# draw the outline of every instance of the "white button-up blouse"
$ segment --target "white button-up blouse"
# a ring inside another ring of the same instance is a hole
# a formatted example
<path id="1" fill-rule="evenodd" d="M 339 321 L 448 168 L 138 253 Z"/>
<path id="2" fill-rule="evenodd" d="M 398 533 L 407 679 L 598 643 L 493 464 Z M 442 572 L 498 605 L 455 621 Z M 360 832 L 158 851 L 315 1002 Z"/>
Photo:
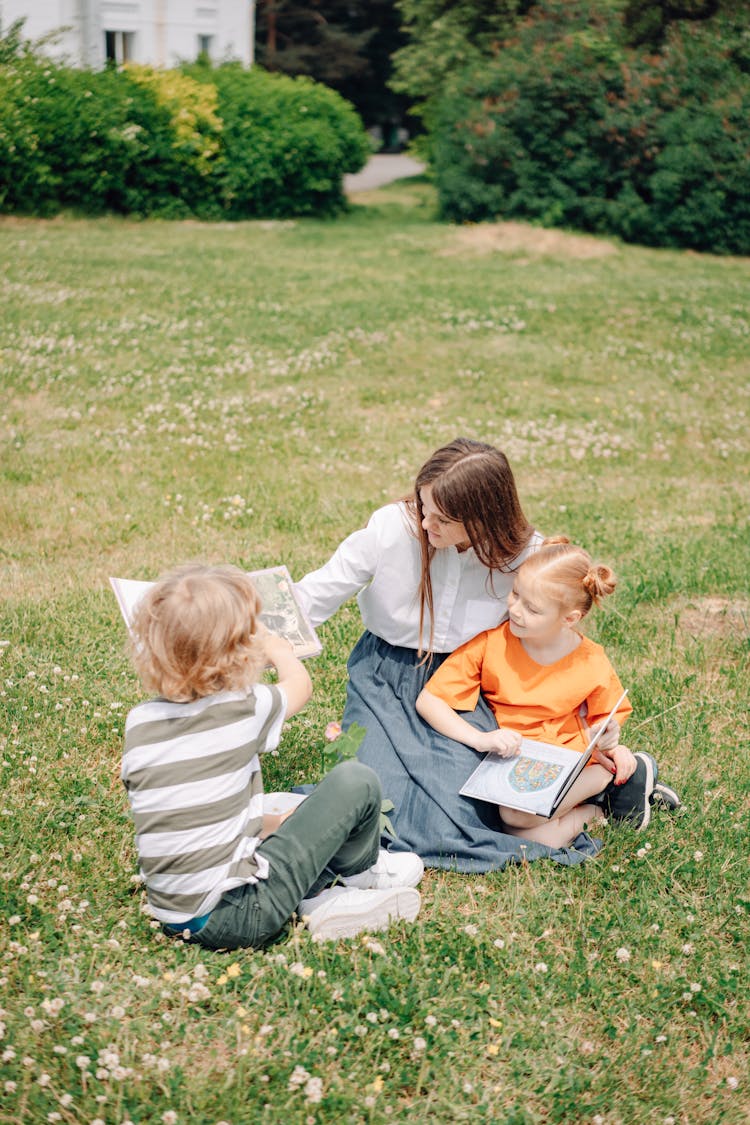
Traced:
<path id="1" fill-rule="evenodd" d="M 385 506 L 374 513 L 365 528 L 348 535 L 325 566 L 304 576 L 294 588 L 314 627 L 327 620 L 347 600 L 356 593 L 364 627 L 390 644 L 417 650 L 420 646 L 418 590 L 421 572 L 421 553 L 413 519 L 403 501 Z M 513 571 L 489 571 L 477 558 L 472 547 L 460 552 L 453 546 L 436 550 L 431 563 L 434 612 L 433 652 L 450 652 L 475 635 L 502 622 L 507 615 L 507 599 L 513 583 Z M 529 546 L 513 562 L 516 569 L 539 544 L 542 537 L 535 533 Z M 427 610 L 422 645 L 429 645 L 429 621 Z"/>

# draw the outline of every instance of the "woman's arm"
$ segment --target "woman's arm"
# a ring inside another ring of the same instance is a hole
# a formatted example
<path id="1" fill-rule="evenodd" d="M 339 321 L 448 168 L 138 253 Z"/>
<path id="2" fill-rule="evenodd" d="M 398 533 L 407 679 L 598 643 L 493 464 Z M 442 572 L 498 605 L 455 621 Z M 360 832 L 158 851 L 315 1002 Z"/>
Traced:
<path id="1" fill-rule="evenodd" d="M 521 734 L 503 727 L 489 732 L 483 732 L 476 729 L 453 710 L 450 705 L 424 688 L 416 700 L 416 708 L 421 717 L 437 731 L 480 752 L 494 752 L 503 757 L 513 757 L 519 753 L 521 742 Z"/>
<path id="2" fill-rule="evenodd" d="M 366 528 L 354 532 L 344 540 L 324 566 L 305 575 L 294 587 L 294 591 L 314 627 L 329 619 L 342 604 L 361 590 L 373 578 L 379 552 L 377 529 L 372 518 Z"/>

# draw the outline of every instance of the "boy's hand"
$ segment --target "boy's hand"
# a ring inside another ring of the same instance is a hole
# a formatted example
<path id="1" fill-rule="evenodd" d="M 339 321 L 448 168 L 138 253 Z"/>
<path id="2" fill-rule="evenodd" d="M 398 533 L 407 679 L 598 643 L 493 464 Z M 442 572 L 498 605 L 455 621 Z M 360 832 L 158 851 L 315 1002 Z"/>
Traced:
<path id="1" fill-rule="evenodd" d="M 294 813 L 295 809 L 293 808 L 279 814 L 271 814 L 267 813 L 263 815 L 262 831 L 259 838 L 264 839 L 278 830 L 281 825 L 287 819 Z"/>
<path id="2" fill-rule="evenodd" d="M 509 758 L 517 756 L 520 750 L 522 739 L 521 733 L 505 728 L 499 728 L 493 731 L 477 733 L 475 744 L 475 749 L 481 752 L 495 753 L 504 758 Z"/>

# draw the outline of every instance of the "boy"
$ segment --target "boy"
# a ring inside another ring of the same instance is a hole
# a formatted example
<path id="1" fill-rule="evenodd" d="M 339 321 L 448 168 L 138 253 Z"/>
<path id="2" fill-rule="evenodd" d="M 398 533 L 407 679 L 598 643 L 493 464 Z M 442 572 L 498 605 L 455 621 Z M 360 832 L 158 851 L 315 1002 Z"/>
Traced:
<path id="1" fill-rule="evenodd" d="M 168 933 L 213 949 L 262 948 L 277 936 L 296 909 L 317 941 L 386 927 L 392 919 L 414 920 L 420 908 L 421 859 L 410 853 L 389 854 L 379 850 L 381 791 L 376 774 L 358 761 L 343 762 L 332 770 L 295 810 L 280 817 L 264 817 L 260 754 L 278 746 L 284 720 L 305 706 L 312 692 L 309 675 L 285 640 L 268 632 L 259 621 L 260 601 L 249 577 L 236 568 L 191 564 L 169 573 L 152 587 L 138 606 L 133 627 L 132 659 L 144 686 L 158 697 L 136 707 L 127 715 L 122 773 L 135 823 L 136 845 L 150 911 Z M 266 664 L 275 667 L 279 680 L 274 686 L 257 682 Z"/>

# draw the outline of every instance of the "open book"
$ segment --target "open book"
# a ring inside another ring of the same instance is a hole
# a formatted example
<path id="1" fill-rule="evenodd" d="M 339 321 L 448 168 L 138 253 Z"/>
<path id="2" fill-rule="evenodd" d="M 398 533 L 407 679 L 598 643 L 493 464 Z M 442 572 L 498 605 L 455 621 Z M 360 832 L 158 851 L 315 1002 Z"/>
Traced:
<path id="1" fill-rule="evenodd" d="M 504 759 L 495 753 L 488 753 L 459 790 L 461 795 L 549 818 L 553 817 L 562 801 L 589 760 L 596 745 L 627 694 L 627 689 L 592 736 L 587 747 L 581 752 L 553 744 L 524 738 L 518 756 Z"/>
<path id="2" fill-rule="evenodd" d="M 291 577 L 286 566 L 280 565 L 248 573 L 260 597 L 262 605 L 261 620 L 271 632 L 282 636 L 290 642 L 297 657 L 303 659 L 320 654 L 322 646 L 306 614 L 295 598 Z M 146 581 L 110 577 L 110 581 L 126 625 L 131 628 L 135 609 L 139 601 L 154 583 Z"/>

